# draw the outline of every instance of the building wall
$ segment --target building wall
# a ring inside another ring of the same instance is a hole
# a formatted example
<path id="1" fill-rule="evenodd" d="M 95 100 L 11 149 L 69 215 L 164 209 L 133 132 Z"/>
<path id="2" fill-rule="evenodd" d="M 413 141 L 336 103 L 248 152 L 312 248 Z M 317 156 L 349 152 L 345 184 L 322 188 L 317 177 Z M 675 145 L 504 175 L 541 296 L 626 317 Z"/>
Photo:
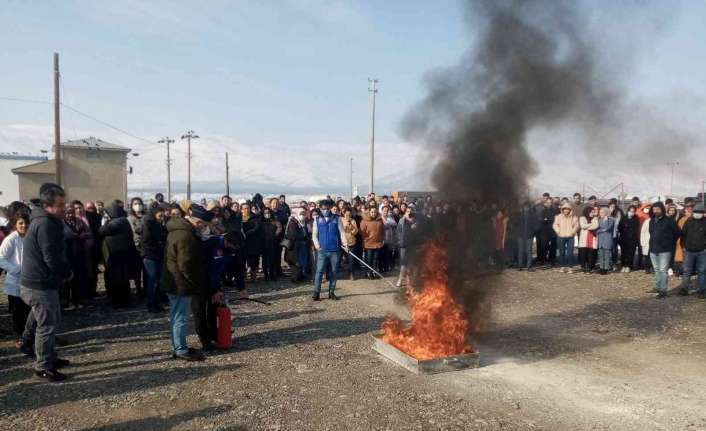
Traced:
<path id="1" fill-rule="evenodd" d="M 33 174 L 24 173 L 16 176 L 19 180 L 19 200 L 28 201 L 39 197 L 39 188 L 44 183 L 51 182 L 55 182 L 55 176 L 52 174 L 39 174 L 31 173 Z"/>
<path id="2" fill-rule="evenodd" d="M 116 199 L 127 200 L 127 170 L 126 153 L 118 151 L 71 149 L 66 148 L 62 150 L 62 182 L 67 192 L 67 196 L 69 200 L 77 199 L 82 201 L 91 200 L 101 200 L 107 203 Z"/>
<path id="3" fill-rule="evenodd" d="M 0 205 L 6 205 L 21 198 L 18 176 L 12 173 L 12 169 L 42 161 L 38 158 L 17 158 L 5 159 L 0 157 Z"/>

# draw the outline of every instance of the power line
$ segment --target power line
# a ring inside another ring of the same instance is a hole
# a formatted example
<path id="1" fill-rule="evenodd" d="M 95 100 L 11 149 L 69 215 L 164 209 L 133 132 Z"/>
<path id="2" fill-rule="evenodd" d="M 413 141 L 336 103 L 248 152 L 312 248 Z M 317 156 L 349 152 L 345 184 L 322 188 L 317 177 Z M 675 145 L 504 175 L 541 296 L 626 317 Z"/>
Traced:
<path id="1" fill-rule="evenodd" d="M 27 99 L 10 97 L 0 96 L 0 100 L 28 103 L 41 104 L 50 104 L 53 102 L 48 101 L 44 101 Z"/>
<path id="2" fill-rule="evenodd" d="M 158 145 L 152 141 L 147 139 L 133 134 L 125 130 L 104 121 L 76 109 L 61 102 L 61 106 L 62 106 L 80 115 L 97 122 L 107 127 L 131 137 L 139 140 L 145 142 L 150 145 Z"/>

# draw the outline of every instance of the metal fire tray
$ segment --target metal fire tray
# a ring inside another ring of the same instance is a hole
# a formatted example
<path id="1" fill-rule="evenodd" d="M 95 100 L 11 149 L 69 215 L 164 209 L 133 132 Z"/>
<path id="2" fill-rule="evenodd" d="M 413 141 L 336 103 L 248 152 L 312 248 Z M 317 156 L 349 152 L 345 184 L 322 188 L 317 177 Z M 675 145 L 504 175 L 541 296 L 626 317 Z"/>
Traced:
<path id="1" fill-rule="evenodd" d="M 427 360 L 418 360 L 382 340 L 382 333 L 373 333 L 374 344 L 373 349 L 386 358 L 416 374 L 433 374 L 475 368 L 479 368 L 479 353 L 475 352 L 471 353 L 431 359 Z"/>

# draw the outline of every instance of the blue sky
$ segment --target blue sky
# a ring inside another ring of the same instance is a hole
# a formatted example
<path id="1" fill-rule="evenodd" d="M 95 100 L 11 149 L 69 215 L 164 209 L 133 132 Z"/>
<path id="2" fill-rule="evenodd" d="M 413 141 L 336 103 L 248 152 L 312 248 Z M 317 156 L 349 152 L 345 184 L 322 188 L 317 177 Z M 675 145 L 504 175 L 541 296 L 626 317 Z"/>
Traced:
<path id="1" fill-rule="evenodd" d="M 378 179 L 386 189 L 427 186 L 424 169 L 415 169 L 431 155 L 404 142 L 397 134 L 399 122 L 406 110 L 424 95 L 423 77 L 429 70 L 454 64 L 470 44 L 461 1 L 398 1 L 356 2 L 313 0 L 268 1 L 154 2 L 130 0 L 115 2 L 68 1 L 58 2 L 5 2 L 0 9 L 0 96 L 49 101 L 52 95 L 51 56 L 56 50 L 61 56 L 63 102 L 150 141 L 194 129 L 201 137 L 194 145 L 193 172 L 204 190 L 220 186 L 224 151 L 233 154 L 231 181 L 234 189 L 292 187 L 316 189 L 327 186 L 345 192 L 348 182 L 348 157 L 355 157 L 355 183 L 366 191 L 369 120 L 368 76 L 380 78 L 377 109 Z M 699 133 L 703 124 L 706 68 L 706 3 L 686 2 L 677 8 L 665 2 L 637 8 L 616 7 L 607 2 L 584 2 L 608 61 L 623 59 L 629 64 L 625 75 L 630 97 L 651 108 L 661 120 Z M 136 172 L 128 179 L 132 188 L 158 188 L 164 184 L 164 148 L 125 135 L 64 109 L 62 113 L 63 137 L 69 139 L 91 134 L 133 148 L 141 155 L 130 162 Z M 0 100 L 0 151 L 38 151 L 52 142 L 52 106 Z M 580 181 L 596 181 L 607 174 L 585 169 L 585 154 L 578 154 L 565 142 L 559 152 L 541 145 L 531 151 L 539 157 L 542 172 L 534 181 L 541 188 L 557 181 L 553 162 L 572 163 L 578 168 L 557 192 L 575 188 Z M 610 167 L 612 182 L 629 181 L 635 190 L 664 188 L 661 180 L 637 179 Z M 178 183 L 184 180 L 185 144 L 176 140 L 173 178 Z M 685 191 L 694 188 L 692 176 L 679 174 L 676 182 Z M 589 155 L 590 163 L 601 164 L 595 155 Z"/>

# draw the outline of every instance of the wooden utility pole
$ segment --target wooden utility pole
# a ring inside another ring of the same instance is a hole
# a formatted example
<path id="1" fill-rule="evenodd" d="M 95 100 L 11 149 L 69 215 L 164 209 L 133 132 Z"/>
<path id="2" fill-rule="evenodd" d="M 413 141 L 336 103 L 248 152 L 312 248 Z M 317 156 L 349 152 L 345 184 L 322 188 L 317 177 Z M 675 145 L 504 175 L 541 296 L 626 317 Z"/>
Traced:
<path id="1" fill-rule="evenodd" d="M 226 178 L 226 195 L 230 196 L 229 176 L 229 159 L 228 152 L 226 152 L 225 154 L 225 158 Z"/>
<path id="2" fill-rule="evenodd" d="M 199 138 L 199 136 L 195 134 L 194 130 L 188 130 L 185 134 L 181 136 L 181 140 L 187 139 L 187 157 L 188 161 L 187 166 L 187 200 L 191 200 L 191 161 L 192 157 L 191 152 L 191 140 Z"/>
<path id="3" fill-rule="evenodd" d="M 170 137 L 166 137 L 158 141 L 158 143 L 166 143 L 167 157 L 166 163 L 167 171 L 167 202 L 171 202 L 171 186 L 170 169 L 171 165 L 170 152 L 170 144 L 175 142 L 174 140 L 169 138 Z"/>
<path id="4" fill-rule="evenodd" d="M 61 164 L 60 121 L 60 104 L 59 81 L 60 77 L 59 68 L 59 54 L 55 52 L 53 57 L 54 73 L 54 132 L 55 170 L 55 183 L 61 186 L 62 180 Z"/>

